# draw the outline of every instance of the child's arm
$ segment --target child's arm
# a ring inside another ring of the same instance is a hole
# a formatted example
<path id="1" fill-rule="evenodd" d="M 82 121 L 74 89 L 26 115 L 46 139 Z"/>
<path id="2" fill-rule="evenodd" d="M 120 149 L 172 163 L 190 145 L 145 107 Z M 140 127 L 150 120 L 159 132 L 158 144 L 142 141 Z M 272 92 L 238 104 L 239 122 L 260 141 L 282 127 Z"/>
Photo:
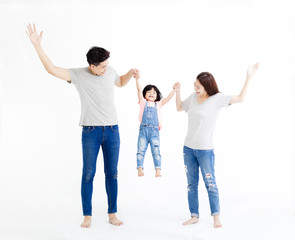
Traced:
<path id="1" fill-rule="evenodd" d="M 244 85 L 239 95 L 233 96 L 230 102 L 230 104 L 239 103 L 243 101 L 245 99 L 248 88 L 248 83 L 249 85 L 250 80 L 257 70 L 259 66 L 259 63 L 256 63 L 255 65 L 248 68 L 246 80 Z"/>
<path id="2" fill-rule="evenodd" d="M 138 98 L 138 99 L 140 103 L 143 99 L 142 91 L 141 86 L 139 80 L 139 76 L 137 73 L 136 78 L 136 83 Z"/>
<path id="3" fill-rule="evenodd" d="M 176 84 L 174 84 L 173 89 L 169 95 L 165 98 L 161 100 L 162 106 L 163 106 L 168 102 L 169 102 L 174 95 L 175 95 L 176 89 Z"/>

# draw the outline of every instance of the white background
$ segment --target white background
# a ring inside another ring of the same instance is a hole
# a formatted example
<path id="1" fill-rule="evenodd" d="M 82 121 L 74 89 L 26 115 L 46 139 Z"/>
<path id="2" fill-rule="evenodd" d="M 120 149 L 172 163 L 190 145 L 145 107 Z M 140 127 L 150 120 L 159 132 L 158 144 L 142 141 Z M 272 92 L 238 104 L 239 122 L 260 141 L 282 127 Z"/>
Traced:
<path id="1" fill-rule="evenodd" d="M 219 239 L 279 239 L 283 234 L 284 239 L 295 239 L 294 200 L 295 173 L 294 154 L 294 119 L 295 9 L 292 1 L 229 1 L 90 1 L 52 1 L 0 1 L 1 40 L 0 51 L 0 158 L 0 239 Z M 220 90 L 228 94 L 238 94 L 243 86 L 248 65 L 260 61 L 260 69 L 251 83 L 246 101 L 222 110 L 220 115 L 215 134 L 216 173 L 220 194 L 223 229 L 213 230 L 207 195 L 202 179 L 200 182 L 200 224 L 182 228 L 181 223 L 189 218 L 187 199 L 186 180 L 183 164 L 182 149 L 187 127 L 187 115 L 183 112 L 176 112 L 174 97 L 163 109 L 163 127 L 161 131 L 162 179 L 155 179 L 151 155 L 149 148 L 145 163 L 145 178 L 138 178 L 136 168 L 136 148 L 138 132 L 138 108 L 135 84 L 133 78 L 126 87 L 115 90 L 121 137 L 119 169 L 118 217 L 124 221 L 124 226 L 117 228 L 107 223 L 107 205 L 104 184 L 102 153 L 98 156 L 98 168 L 94 184 L 93 207 L 93 222 L 91 230 L 79 228 L 82 217 L 80 194 L 80 186 L 82 167 L 81 144 L 81 129 L 78 125 L 80 114 L 80 101 L 75 87 L 48 74 L 40 62 L 25 32 L 27 23 L 36 23 L 38 31 L 44 30 L 42 46 L 55 65 L 66 68 L 87 66 L 85 54 L 91 46 L 101 46 L 111 51 L 110 63 L 121 76 L 133 67 L 140 69 L 142 86 L 150 83 L 158 86 L 164 96 L 168 95 L 177 80 L 182 84 L 181 92 L 183 100 L 193 92 L 193 83 L 198 73 L 208 71 L 214 75 Z"/>

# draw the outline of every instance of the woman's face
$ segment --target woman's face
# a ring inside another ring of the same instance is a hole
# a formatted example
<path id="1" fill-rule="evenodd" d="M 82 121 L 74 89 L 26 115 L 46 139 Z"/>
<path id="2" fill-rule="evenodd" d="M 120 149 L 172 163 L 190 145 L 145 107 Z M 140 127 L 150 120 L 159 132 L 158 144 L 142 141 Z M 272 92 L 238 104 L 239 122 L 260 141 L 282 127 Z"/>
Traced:
<path id="1" fill-rule="evenodd" d="M 205 88 L 201 84 L 197 78 L 196 81 L 194 83 L 194 87 L 196 94 L 200 97 L 207 97 L 208 95 L 206 91 L 205 92 Z"/>

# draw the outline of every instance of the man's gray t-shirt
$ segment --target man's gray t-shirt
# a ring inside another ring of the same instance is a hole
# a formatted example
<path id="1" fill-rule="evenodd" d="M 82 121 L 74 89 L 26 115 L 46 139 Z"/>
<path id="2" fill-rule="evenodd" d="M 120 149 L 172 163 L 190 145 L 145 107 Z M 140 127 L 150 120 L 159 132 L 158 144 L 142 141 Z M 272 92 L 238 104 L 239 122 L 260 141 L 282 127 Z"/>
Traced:
<path id="1" fill-rule="evenodd" d="M 108 66 L 107 70 L 104 75 L 99 76 L 97 75 L 93 75 L 87 67 L 83 68 L 77 68 L 69 69 L 71 81 L 75 86 L 80 96 L 81 105 L 81 109 L 80 126 L 104 126 L 117 125 L 118 123 L 117 115 L 115 106 L 114 95 L 114 88 L 115 82 L 119 80 L 119 76 L 116 72 L 112 67 Z"/>
<path id="2" fill-rule="evenodd" d="M 192 95 L 182 102 L 182 107 L 184 111 L 188 113 L 188 130 L 184 145 L 190 148 L 195 149 L 203 150 L 214 149 L 213 142 L 213 135 L 216 124 L 217 119 L 220 109 L 229 105 L 232 98 L 232 96 L 218 93 L 210 97 L 201 104 L 197 102 L 197 94 L 193 93 Z"/>

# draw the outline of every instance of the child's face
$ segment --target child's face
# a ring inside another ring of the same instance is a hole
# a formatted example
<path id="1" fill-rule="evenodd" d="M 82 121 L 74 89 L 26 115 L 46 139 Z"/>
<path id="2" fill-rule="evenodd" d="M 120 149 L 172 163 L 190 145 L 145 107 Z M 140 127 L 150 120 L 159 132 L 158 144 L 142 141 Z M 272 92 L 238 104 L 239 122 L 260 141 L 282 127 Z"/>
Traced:
<path id="1" fill-rule="evenodd" d="M 157 96 L 157 94 L 155 90 L 154 89 L 153 87 L 152 89 L 147 91 L 145 95 L 145 98 L 146 100 L 154 102 L 156 100 Z"/>

